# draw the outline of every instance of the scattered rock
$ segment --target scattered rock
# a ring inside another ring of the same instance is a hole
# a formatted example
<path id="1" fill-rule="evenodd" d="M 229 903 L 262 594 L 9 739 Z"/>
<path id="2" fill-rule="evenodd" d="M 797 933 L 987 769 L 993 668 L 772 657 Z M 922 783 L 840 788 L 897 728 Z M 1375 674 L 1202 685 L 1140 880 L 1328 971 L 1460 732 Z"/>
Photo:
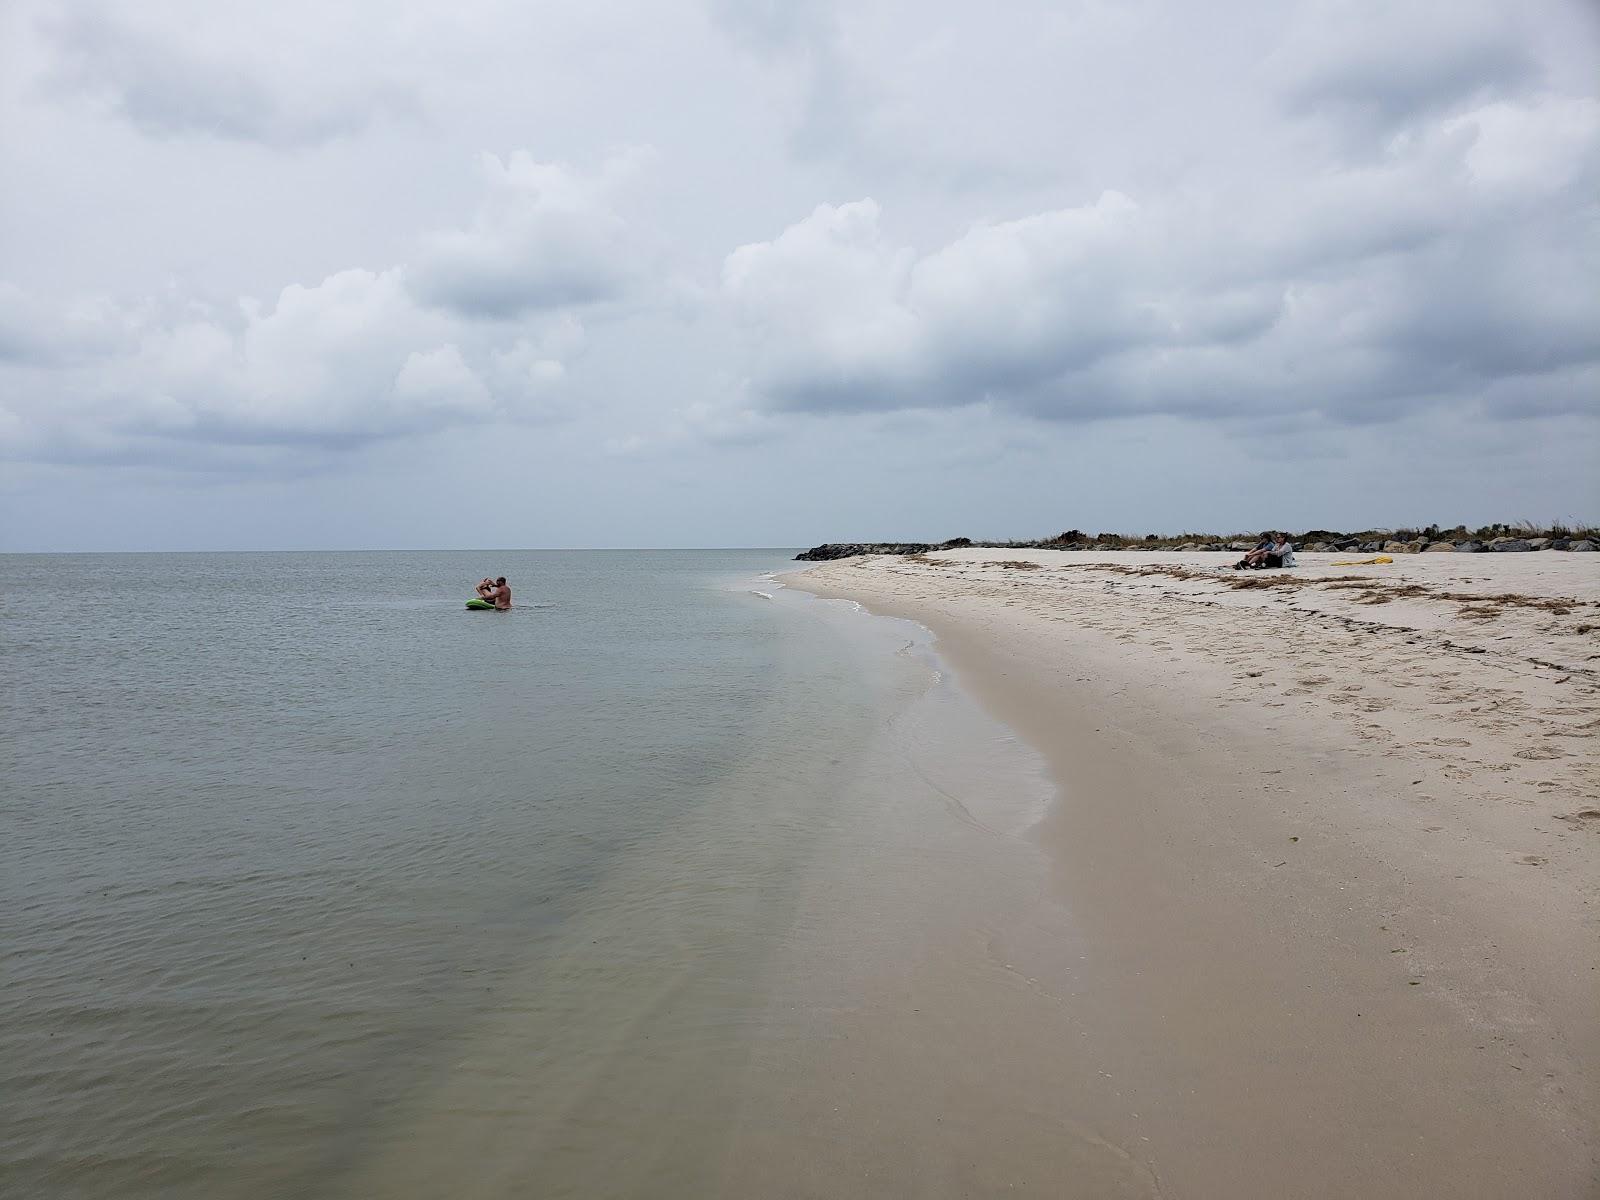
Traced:
<path id="1" fill-rule="evenodd" d="M 1490 544 L 1490 548 L 1496 552 L 1528 552 L 1535 549 L 1527 539 L 1504 537 L 1494 539 Z"/>
<path id="2" fill-rule="evenodd" d="M 1455 552 L 1457 548 L 1454 544 L 1442 541 L 1440 542 L 1433 542 L 1425 547 L 1425 552 L 1431 553 L 1448 552 Z"/>
<path id="3" fill-rule="evenodd" d="M 1484 548 L 1483 544 L 1474 540 L 1471 540 L 1456 544 L 1455 549 L 1457 553 L 1476 553 L 1482 551 Z"/>
<path id="4" fill-rule="evenodd" d="M 1577 540 L 1572 542 L 1567 548 L 1569 552 L 1591 552 L 1595 550 L 1595 546 L 1593 542 L 1588 540 Z"/>

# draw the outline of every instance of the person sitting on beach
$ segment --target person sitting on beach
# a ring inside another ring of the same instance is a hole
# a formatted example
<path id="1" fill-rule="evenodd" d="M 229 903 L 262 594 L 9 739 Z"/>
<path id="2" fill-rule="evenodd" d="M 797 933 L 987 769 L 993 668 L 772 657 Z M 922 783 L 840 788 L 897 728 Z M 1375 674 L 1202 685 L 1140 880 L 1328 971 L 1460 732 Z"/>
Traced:
<path id="1" fill-rule="evenodd" d="M 490 594 L 485 597 L 493 602 L 498 611 L 509 611 L 512 606 L 512 593 L 505 577 L 501 576 L 496 579 Z"/>
<path id="2" fill-rule="evenodd" d="M 1256 546 L 1250 551 L 1234 566 L 1235 570 L 1257 568 L 1263 566 L 1265 557 L 1269 553 L 1273 543 L 1274 536 L 1270 531 L 1262 534 Z"/>
<path id="3" fill-rule="evenodd" d="M 1263 566 L 1274 568 L 1290 568 L 1295 566 L 1294 549 L 1292 544 L 1288 540 L 1286 534 L 1280 533 L 1264 557 Z"/>

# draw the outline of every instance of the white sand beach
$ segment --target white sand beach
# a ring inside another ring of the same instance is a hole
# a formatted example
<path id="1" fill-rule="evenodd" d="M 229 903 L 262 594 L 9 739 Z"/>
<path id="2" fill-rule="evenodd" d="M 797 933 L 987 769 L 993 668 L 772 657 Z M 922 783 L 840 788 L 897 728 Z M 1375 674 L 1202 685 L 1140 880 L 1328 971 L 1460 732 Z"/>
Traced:
<path id="1" fill-rule="evenodd" d="M 1233 555 L 969 550 L 830 562 L 787 577 L 788 584 L 926 624 L 968 688 L 1048 758 L 1060 795 L 1033 834 L 1051 855 L 1054 893 L 1083 944 L 1068 968 L 1043 945 L 1015 969 L 1072 1013 L 1093 1055 L 1039 1043 L 1039 1069 L 1058 1061 L 1061 1109 L 1080 1125 L 1092 1094 L 1092 1128 L 1147 1170 L 1152 1193 L 1173 1197 L 1592 1196 L 1600 1182 L 1600 742 L 1600 557 L 1557 553 L 1399 556 L 1388 566 L 1336 566 L 1351 555 L 1304 555 L 1293 572 L 1233 573 Z"/>

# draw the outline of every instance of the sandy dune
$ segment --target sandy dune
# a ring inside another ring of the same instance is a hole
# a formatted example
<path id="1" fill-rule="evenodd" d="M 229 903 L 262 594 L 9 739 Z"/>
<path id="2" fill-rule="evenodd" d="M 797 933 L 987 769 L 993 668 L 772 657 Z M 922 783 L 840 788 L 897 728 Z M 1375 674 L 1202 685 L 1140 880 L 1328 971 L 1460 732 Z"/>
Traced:
<path id="1" fill-rule="evenodd" d="M 980 549 L 830 562 L 788 578 L 795 585 L 924 622 L 972 690 L 1048 756 L 1063 795 L 1037 833 L 1056 857 L 1059 898 L 1096 951 L 1070 988 L 1041 969 L 1092 1030 L 1120 1099 L 1100 1115 L 1104 1136 L 1140 1155 L 1167 1196 L 1593 1196 L 1600 1187 L 1600 921 L 1600 555 L 1408 555 L 1384 566 L 1336 566 L 1342 555 L 1305 555 L 1294 572 L 1233 573 L 1230 554 L 1097 554 Z"/>

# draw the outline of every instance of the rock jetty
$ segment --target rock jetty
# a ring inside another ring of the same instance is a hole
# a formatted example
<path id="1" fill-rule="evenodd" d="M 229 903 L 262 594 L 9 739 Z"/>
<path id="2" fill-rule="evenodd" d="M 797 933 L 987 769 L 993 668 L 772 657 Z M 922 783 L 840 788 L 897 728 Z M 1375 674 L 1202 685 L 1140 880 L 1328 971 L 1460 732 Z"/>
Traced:
<path id="1" fill-rule="evenodd" d="M 1579 531 L 1590 536 L 1571 536 L 1564 530 L 1552 530 L 1549 536 L 1513 535 L 1507 526 L 1490 526 L 1470 534 L 1463 526 L 1444 533 L 1433 527 L 1423 531 L 1371 531 L 1350 535 L 1324 530 L 1312 530 L 1289 538 L 1299 551 L 1309 553 L 1409 554 L 1451 552 L 1455 553 L 1592 552 L 1598 548 L 1594 529 Z M 967 547 L 1003 550 L 1044 549 L 1071 551 L 1114 551 L 1245 552 L 1255 544 L 1252 536 L 1199 539 L 1190 534 L 1172 538 L 1150 535 L 1140 538 L 1103 533 L 1091 537 L 1078 530 L 1070 530 L 1050 538 L 1021 541 L 975 541 L 964 536 L 937 543 L 911 542 L 826 543 L 796 554 L 797 561 L 827 561 L 867 555 L 910 555 Z"/>

